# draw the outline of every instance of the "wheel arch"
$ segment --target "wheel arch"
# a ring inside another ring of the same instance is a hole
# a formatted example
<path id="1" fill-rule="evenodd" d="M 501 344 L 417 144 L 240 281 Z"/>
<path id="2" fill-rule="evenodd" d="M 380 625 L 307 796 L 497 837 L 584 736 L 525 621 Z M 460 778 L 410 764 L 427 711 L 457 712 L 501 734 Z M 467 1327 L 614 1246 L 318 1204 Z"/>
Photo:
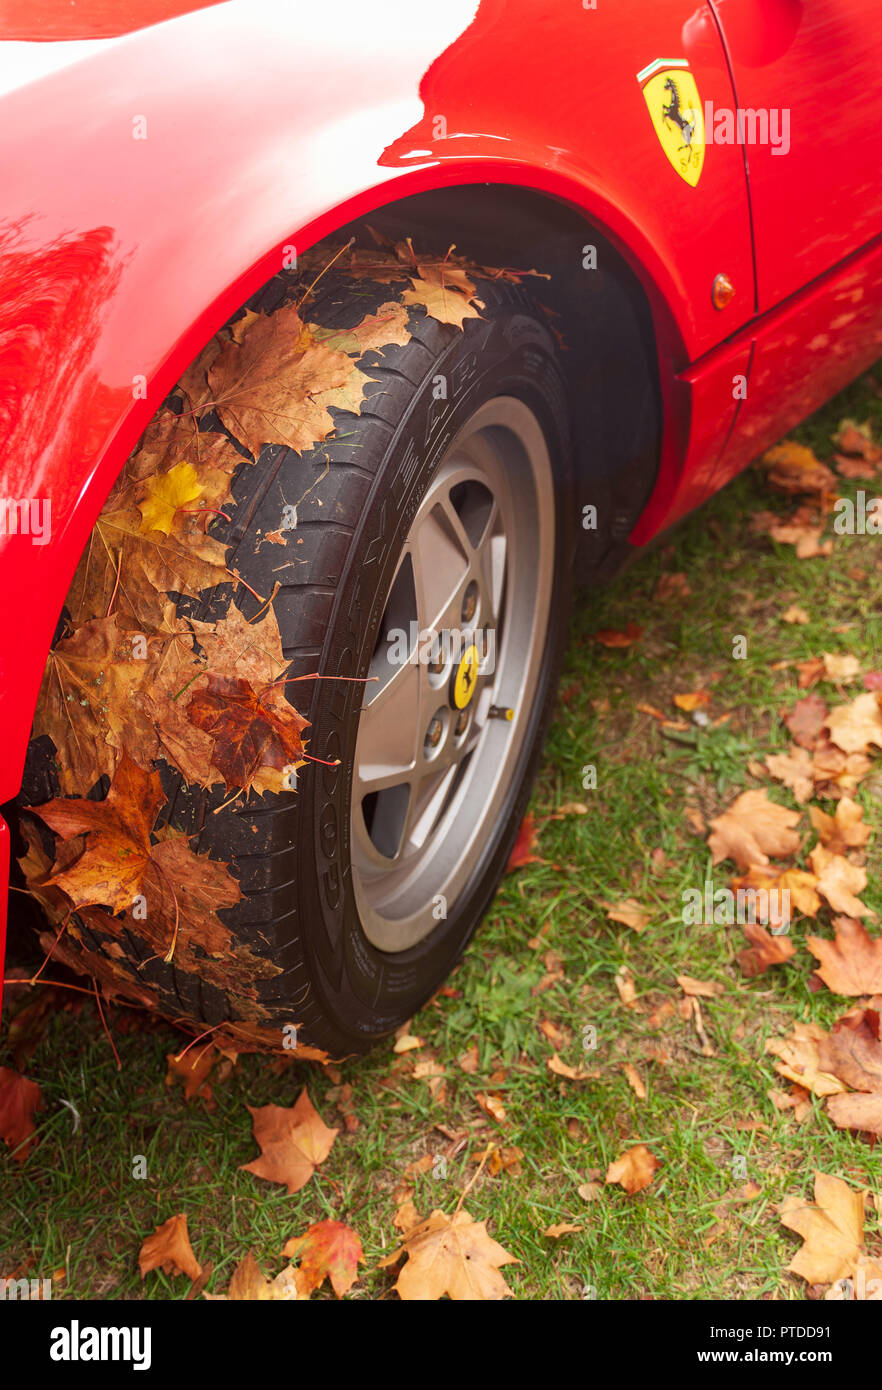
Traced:
<path id="1" fill-rule="evenodd" d="M 581 404 L 575 427 L 584 447 L 576 468 L 581 485 L 578 504 L 598 507 L 598 527 L 581 534 L 580 572 L 587 575 L 624 543 L 652 489 L 658 466 L 666 380 L 686 355 L 674 308 L 629 245 L 586 208 L 587 191 L 527 167 L 477 168 L 473 165 L 439 170 L 409 171 L 324 213 L 272 245 L 215 294 L 160 356 L 145 341 L 144 359 L 158 362 L 136 392 L 106 388 L 93 377 L 89 385 L 99 400 L 86 456 L 46 459 L 41 483 L 51 497 L 54 477 L 78 475 L 75 501 L 53 528 L 50 567 L 35 546 L 16 546 L 14 591 L 31 597 L 32 626 L 15 659 L 14 680 L 7 678 L 7 752 L 0 802 L 16 795 L 45 657 L 75 568 L 96 519 L 127 457 L 165 397 L 214 333 L 275 274 L 290 247 L 301 252 L 365 219 L 377 226 L 407 228 L 439 245 L 456 241 L 463 252 L 481 256 L 485 262 L 541 270 L 550 280 L 535 282 L 568 344 L 567 362 L 573 395 Z M 601 362 L 605 388 L 588 394 L 578 385 Z M 605 466 L 597 473 L 589 446 L 601 434 L 606 445 Z M 125 298 L 135 303 L 145 287 L 134 270 Z M 583 247 L 597 246 L 597 270 L 583 267 Z M 589 397 L 605 406 L 603 417 L 583 412 Z M 0 555 L 0 573 L 11 573 L 12 549 Z M 629 426 L 628 438 L 612 437 L 618 411 L 619 424 Z"/>

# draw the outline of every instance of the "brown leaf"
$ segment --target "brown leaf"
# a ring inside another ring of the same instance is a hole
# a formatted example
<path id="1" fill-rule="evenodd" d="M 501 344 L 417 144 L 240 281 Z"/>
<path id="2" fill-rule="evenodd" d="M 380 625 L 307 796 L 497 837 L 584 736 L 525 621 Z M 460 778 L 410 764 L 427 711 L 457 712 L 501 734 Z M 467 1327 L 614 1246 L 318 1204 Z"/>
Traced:
<path id="1" fill-rule="evenodd" d="M 797 1196 L 788 1196 L 778 1210 L 783 1224 L 800 1235 L 805 1243 L 787 1267 L 811 1284 L 825 1284 L 852 1274 L 863 1251 L 863 1228 L 866 1193 L 857 1193 L 839 1178 L 816 1171 L 814 1184 L 815 1206 Z"/>
<path id="2" fill-rule="evenodd" d="M 814 779 L 812 773 L 812 762 L 809 754 L 804 748 L 796 747 L 786 753 L 767 754 L 765 760 L 766 766 L 773 777 L 791 788 L 797 801 L 804 802 L 814 793 Z"/>
<path id="3" fill-rule="evenodd" d="M 699 997 L 712 998 L 725 993 L 725 986 L 717 982 L 707 982 L 699 980 L 685 974 L 677 975 L 677 980 L 686 995 L 692 997 Z"/>
<path id="4" fill-rule="evenodd" d="M 860 661 L 852 654 L 832 653 L 824 652 L 822 656 L 826 678 L 835 682 L 847 683 L 855 679 L 860 673 Z"/>
<path id="5" fill-rule="evenodd" d="M 289 1265 L 271 1281 L 266 1280 L 252 1253 L 248 1252 L 244 1259 L 238 1264 L 231 1278 L 227 1297 L 232 1301 L 294 1301 L 309 1298 L 309 1293 L 302 1285 L 299 1271 Z"/>
<path id="6" fill-rule="evenodd" d="M 764 788 L 743 792 L 722 815 L 711 820 L 713 831 L 708 841 L 713 857 L 714 864 L 725 858 L 731 858 L 742 870 L 757 864 L 769 864 L 768 855 L 787 857 L 797 852 L 800 845 L 800 837 L 793 828 L 799 821 L 800 815 L 770 801 Z"/>
<path id="7" fill-rule="evenodd" d="M 806 937 L 806 946 L 821 964 L 815 973 L 833 992 L 847 996 L 856 996 L 882 993 L 882 938 L 871 938 L 859 920 L 839 915 L 833 922 L 836 933 L 834 942 L 812 936 Z"/>
<path id="8" fill-rule="evenodd" d="M 848 848 L 862 847 L 869 841 L 871 833 L 870 827 L 863 823 L 863 807 L 845 795 L 836 806 L 835 815 L 831 817 L 815 806 L 809 808 L 810 819 L 824 846 L 834 855 L 843 855 Z"/>
<path id="9" fill-rule="evenodd" d="M 259 769 L 265 767 L 281 769 L 302 760 L 303 746 L 300 734 L 309 723 L 290 706 L 285 709 L 271 705 L 244 679 L 210 673 L 207 689 L 198 691 L 190 698 L 186 715 L 193 725 L 209 734 L 214 743 L 211 761 L 223 777 L 228 791 L 237 788 L 249 789 Z"/>
<path id="10" fill-rule="evenodd" d="M 437 1300 L 446 1294 L 453 1301 L 475 1300 L 479 1301 L 500 1300 L 509 1295 L 510 1291 L 499 1271 L 502 1265 L 518 1261 L 489 1236 L 484 1222 L 475 1222 L 464 1208 L 459 1208 L 451 1218 L 436 1208 L 428 1219 L 407 1232 L 403 1248 L 408 1258 L 394 1286 L 402 1301 Z"/>
<path id="11" fill-rule="evenodd" d="M 817 878 L 817 890 L 827 901 L 834 911 L 851 917 L 876 916 L 875 912 L 863 904 L 855 895 L 867 886 L 867 875 L 864 869 L 851 863 L 842 855 L 832 853 L 820 842 L 814 848 L 809 856 L 811 867 Z"/>
<path id="12" fill-rule="evenodd" d="M 623 1068 L 628 1083 L 638 1099 L 645 1100 L 647 1095 L 646 1087 L 636 1067 L 630 1063 L 624 1063 Z"/>
<path id="13" fill-rule="evenodd" d="M 882 1135 L 882 1090 L 877 1090 L 870 1093 L 852 1093 L 833 1096 L 827 1102 L 827 1112 L 838 1128 L 858 1131 L 873 1134 L 878 1136 Z"/>
<path id="14" fill-rule="evenodd" d="M 327 405 L 337 403 L 332 393 L 357 383 L 359 398 L 366 377 L 356 368 L 353 358 L 316 341 L 294 305 L 286 305 L 268 315 L 258 314 L 248 320 L 238 339 L 226 340 L 208 370 L 208 380 L 216 410 L 228 431 L 257 457 L 264 444 L 280 444 L 301 453 L 324 440 L 335 426 Z"/>
<path id="15" fill-rule="evenodd" d="M 128 907 L 138 894 L 151 857 L 150 835 L 158 810 L 164 799 L 158 773 L 144 771 L 124 752 L 106 798 L 100 802 L 82 799 L 56 799 L 30 809 L 64 841 L 79 835 L 86 835 L 85 848 L 71 867 L 55 875 L 50 881 L 62 890 L 75 906 L 90 903 L 108 905 L 114 913 Z"/>
<path id="16" fill-rule="evenodd" d="M 300 1282 L 308 1296 L 327 1279 L 340 1299 L 354 1284 L 358 1276 L 357 1265 L 364 1260 L 360 1238 L 352 1228 L 339 1221 L 324 1220 L 310 1226 L 303 1236 L 289 1239 L 282 1250 L 283 1257 L 299 1257 Z"/>
<path id="17" fill-rule="evenodd" d="M 403 300 L 406 305 L 423 305 L 428 315 L 442 323 L 454 325 L 461 328 L 465 319 L 481 317 L 473 302 L 476 288 L 463 271 L 454 266 L 434 265 L 423 262 L 418 264 L 418 276 L 410 276 L 412 288 L 404 293 Z"/>
<path id="18" fill-rule="evenodd" d="M 811 450 L 791 440 L 786 440 L 767 451 L 761 461 L 769 469 L 768 482 L 779 491 L 792 494 L 832 493 L 836 488 L 835 477 L 829 468 L 818 460 Z"/>
<path id="19" fill-rule="evenodd" d="M 604 1181 L 608 1184 L 620 1184 L 630 1196 L 648 1187 L 653 1180 L 656 1169 L 660 1166 L 660 1162 L 645 1145 L 640 1144 L 630 1148 L 622 1153 L 619 1158 L 609 1165 Z"/>
<path id="20" fill-rule="evenodd" d="M 773 935 L 769 933 L 759 924 L 744 923 L 742 929 L 752 944 L 738 953 L 736 957 L 745 976 L 752 978 L 762 973 L 773 965 L 784 963 L 794 955 L 796 949 L 788 937 L 782 934 Z"/>
<path id="21" fill-rule="evenodd" d="M 879 1040 L 879 1014 L 872 1010 L 861 1010 L 858 1020 L 847 1015 L 836 1023 L 831 1033 L 820 1045 L 819 1053 L 821 1066 L 827 1071 L 835 1075 L 854 1090 L 865 1092 L 882 1091 L 882 1044 Z M 875 1021 L 871 1028 L 860 1026 L 867 1015 Z"/>
<path id="22" fill-rule="evenodd" d="M 581 1067 L 575 1068 L 564 1062 L 556 1052 L 547 1061 L 546 1065 L 551 1072 L 566 1079 L 579 1081 L 597 1078 L 601 1074 L 596 1070 L 586 1069 Z"/>
<path id="23" fill-rule="evenodd" d="M 825 720 L 832 742 L 847 753 L 868 753 L 872 745 L 882 747 L 882 710 L 879 703 L 878 692 L 869 691 L 856 697 L 850 704 L 834 707 Z"/>
<path id="24" fill-rule="evenodd" d="M 629 622 L 624 630 L 603 629 L 592 634 L 594 640 L 609 648 L 623 648 L 634 644 L 641 636 L 644 630 L 642 626 Z"/>
<path id="25" fill-rule="evenodd" d="M 655 598 L 659 601 L 664 601 L 670 599 L 689 597 L 692 593 L 685 573 L 663 573 L 659 578 L 655 591 Z"/>
<path id="26" fill-rule="evenodd" d="M 600 906 L 606 909 L 608 918 L 613 921 L 622 923 L 638 932 L 642 931 L 651 921 L 651 913 L 633 898 L 628 898 L 617 903 L 611 903 L 600 899 Z"/>
<path id="27" fill-rule="evenodd" d="M 261 1149 L 260 1157 L 240 1167 L 266 1180 L 286 1184 L 289 1195 L 304 1187 L 317 1168 L 327 1157 L 339 1130 L 327 1127 L 314 1108 L 304 1087 L 295 1105 L 290 1108 L 268 1105 L 261 1107 L 247 1107 L 252 1115 L 254 1137 Z"/>
<path id="28" fill-rule="evenodd" d="M 811 694 L 798 700 L 784 720 L 786 725 L 797 744 L 804 748 L 812 749 L 826 720 L 828 711 L 825 703 L 817 694 Z"/>
<path id="29" fill-rule="evenodd" d="M 34 1112 L 43 1108 L 40 1086 L 10 1068 L 0 1067 L 0 1136 L 13 1152 L 12 1157 L 18 1162 L 24 1162 L 35 1142 Z"/>
<path id="30" fill-rule="evenodd" d="M 792 1082 L 819 1096 L 828 1096 L 843 1091 L 845 1087 L 838 1077 L 821 1069 L 820 1050 L 828 1036 L 818 1024 L 796 1021 L 794 1025 L 792 1034 L 785 1038 L 769 1038 L 765 1044 L 765 1051 L 780 1058 L 774 1069 Z"/>
<path id="31" fill-rule="evenodd" d="M 184 1273 L 192 1279 L 199 1279 L 202 1269 L 193 1252 L 188 1233 L 186 1214 L 177 1214 L 155 1229 L 155 1233 L 144 1240 L 139 1253 L 139 1266 L 142 1279 L 153 1269 L 160 1268 L 167 1274 Z"/>

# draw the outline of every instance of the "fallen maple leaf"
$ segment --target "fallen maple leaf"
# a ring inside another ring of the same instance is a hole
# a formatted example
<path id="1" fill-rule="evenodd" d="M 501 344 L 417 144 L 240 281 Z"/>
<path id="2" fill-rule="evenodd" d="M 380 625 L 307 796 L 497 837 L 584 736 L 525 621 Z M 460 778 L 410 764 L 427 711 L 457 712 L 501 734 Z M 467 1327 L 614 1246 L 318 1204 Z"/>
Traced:
<path id="1" fill-rule="evenodd" d="M 823 1070 L 820 1061 L 820 1048 L 828 1036 L 818 1024 L 796 1021 L 793 1027 L 793 1032 L 785 1038 L 769 1038 L 764 1045 L 766 1052 L 779 1058 L 774 1070 L 795 1084 L 821 1097 L 835 1094 L 846 1089 L 838 1077 Z"/>
<path id="2" fill-rule="evenodd" d="M 226 1297 L 231 1301 L 295 1301 L 309 1298 L 309 1293 L 302 1286 L 299 1272 L 289 1265 L 270 1281 L 265 1278 L 253 1255 L 250 1251 L 237 1266 L 232 1276 Z M 224 1298 L 220 1295 L 213 1298 Z"/>
<path id="3" fill-rule="evenodd" d="M 540 863 L 545 862 L 533 853 L 538 841 L 538 833 L 535 826 L 535 820 L 532 813 L 528 813 L 524 818 L 518 831 L 517 837 L 506 867 L 506 872 L 510 872 L 530 863 Z"/>
<path id="4" fill-rule="evenodd" d="M 659 578 L 655 591 L 655 598 L 660 601 L 676 598 L 682 598 L 691 596 L 691 591 L 686 574 L 679 571 L 679 573 L 663 573 Z"/>
<path id="5" fill-rule="evenodd" d="M 43 1108 L 41 1089 L 38 1084 L 29 1080 L 17 1071 L 0 1066 L 0 1136 L 13 1152 L 12 1157 L 18 1162 L 24 1162 L 35 1142 L 34 1112 Z"/>
<path id="6" fill-rule="evenodd" d="M 159 807 L 165 799 L 158 772 L 145 772 L 124 752 L 105 800 L 100 802 L 78 798 L 53 800 L 29 809 L 38 816 L 64 841 L 81 834 L 86 836 L 85 847 L 72 866 L 57 874 L 49 881 L 61 889 L 75 906 L 86 904 L 107 904 L 114 913 L 130 906 L 140 891 L 145 872 L 151 860 L 150 835 Z"/>
<path id="7" fill-rule="evenodd" d="M 278 443 L 301 453 L 324 440 L 335 426 L 327 406 L 340 404 L 334 393 L 345 387 L 357 411 L 366 376 L 357 369 L 354 359 L 315 340 L 308 327 L 302 323 L 296 305 L 284 305 L 271 314 L 254 314 L 236 336 L 223 343 L 207 372 L 214 408 L 225 426 L 256 458 L 264 444 Z"/>
<path id="8" fill-rule="evenodd" d="M 673 695 L 673 703 L 679 708 L 687 712 L 708 706 L 711 701 L 711 695 L 709 691 L 701 690 L 697 691 L 677 694 Z"/>
<path id="9" fill-rule="evenodd" d="M 855 679 L 860 673 L 860 663 L 856 657 L 850 654 L 832 653 L 824 652 L 822 656 L 826 678 L 832 681 L 847 683 Z"/>
<path id="10" fill-rule="evenodd" d="M 261 1149 L 260 1157 L 241 1167 L 259 1177 L 286 1185 L 289 1195 L 301 1189 L 309 1181 L 316 1169 L 327 1157 L 339 1131 L 326 1126 L 313 1106 L 305 1087 L 292 1108 L 275 1106 L 247 1107 L 252 1116 L 254 1137 Z"/>
<path id="11" fill-rule="evenodd" d="M 752 978 L 762 973 L 774 965 L 784 963 L 794 955 L 796 949 L 788 937 L 782 934 L 774 935 L 769 933 L 759 924 L 744 923 L 742 929 L 752 944 L 738 953 L 736 958 L 745 977 Z"/>
<path id="12" fill-rule="evenodd" d="M 546 1065 L 551 1072 L 567 1079 L 581 1081 L 581 1080 L 596 1079 L 601 1074 L 596 1070 L 585 1069 L 581 1067 L 575 1068 L 564 1062 L 556 1052 L 547 1061 Z"/>
<path id="13" fill-rule="evenodd" d="M 863 822 L 863 808 L 849 797 L 843 796 L 837 805 L 834 816 L 830 816 L 815 806 L 809 807 L 809 814 L 813 827 L 817 830 L 822 844 L 833 854 L 844 854 L 848 848 L 860 848 L 869 841 L 871 833 L 870 827 Z"/>
<path id="14" fill-rule="evenodd" d="M 743 792 L 722 815 L 710 821 L 713 831 L 708 840 L 712 852 L 714 865 L 724 858 L 731 858 L 742 870 L 756 864 L 765 865 L 769 863 L 768 855 L 786 857 L 796 853 L 800 845 L 800 838 L 793 828 L 799 821 L 800 815 L 770 801 L 764 788 Z"/>
<path id="15" fill-rule="evenodd" d="M 817 878 L 817 890 L 827 901 L 834 911 L 851 917 L 876 916 L 875 912 L 863 904 L 855 894 L 863 890 L 867 883 L 867 875 L 864 869 L 852 863 L 842 855 L 831 853 L 823 844 L 818 843 L 808 856 L 812 870 Z"/>
<path id="16" fill-rule="evenodd" d="M 826 1071 L 835 1075 L 853 1090 L 864 1092 L 882 1092 L 882 1043 L 879 1038 L 880 1015 L 875 1010 L 863 1009 L 855 1015 L 846 1015 L 835 1024 L 833 1030 L 820 1044 L 819 1055 L 821 1064 Z"/>
<path id="17" fill-rule="evenodd" d="M 769 469 L 768 482 L 778 490 L 790 494 L 828 493 L 835 491 L 836 481 L 832 471 L 818 459 L 810 449 L 791 440 L 785 440 L 763 454 L 762 463 Z"/>
<path id="18" fill-rule="evenodd" d="M 198 1279 L 203 1270 L 195 1256 L 189 1238 L 186 1214 L 177 1214 L 155 1229 L 154 1234 L 145 1239 L 140 1250 L 138 1260 L 142 1279 L 153 1269 L 160 1268 L 167 1274 L 185 1273 L 192 1279 Z"/>
<path id="19" fill-rule="evenodd" d="M 200 497 L 203 489 L 198 479 L 195 468 L 189 463 L 178 463 L 164 473 L 155 473 L 148 479 L 145 497 L 138 504 L 142 517 L 141 530 L 145 533 L 155 529 L 169 536 L 177 510 Z"/>
<path id="20" fill-rule="evenodd" d="M 847 705 L 833 707 L 825 721 L 832 742 L 847 753 L 867 753 L 872 745 L 882 747 L 882 711 L 879 704 L 879 693 L 869 691 L 858 696 Z"/>
<path id="21" fill-rule="evenodd" d="M 347 1292 L 357 1279 L 357 1264 L 364 1261 L 362 1246 L 358 1233 L 340 1221 L 324 1220 L 310 1226 L 303 1236 L 290 1238 L 283 1247 L 282 1257 L 299 1257 L 300 1285 L 308 1296 L 328 1278 L 339 1299 Z"/>
<path id="22" fill-rule="evenodd" d="M 403 1248 L 407 1260 L 394 1287 L 403 1301 L 436 1300 L 447 1294 L 451 1300 L 501 1300 L 512 1293 L 499 1271 L 503 1265 L 519 1261 L 488 1235 L 485 1222 L 475 1222 L 464 1208 L 459 1208 L 451 1218 L 436 1208 L 428 1219 L 407 1232 Z"/>
<path id="23" fill-rule="evenodd" d="M 783 720 L 797 744 L 804 748 L 812 749 L 826 721 L 828 711 L 825 703 L 817 694 L 810 694 L 797 701 L 790 712 Z"/>
<path id="24" fill-rule="evenodd" d="M 635 899 L 629 898 L 614 904 L 601 899 L 600 905 L 606 909 L 608 918 L 613 921 L 619 922 L 639 932 L 645 928 L 651 920 L 651 913 L 647 910 Z"/>
<path id="25" fill-rule="evenodd" d="M 882 1135 L 882 1090 L 877 1090 L 870 1093 L 860 1092 L 836 1095 L 830 1098 L 827 1103 L 827 1112 L 838 1128 L 858 1131 L 872 1134 L 878 1136 Z"/>
<path id="26" fill-rule="evenodd" d="M 620 1184 L 629 1195 L 633 1195 L 650 1185 L 660 1162 L 645 1145 L 640 1144 L 627 1149 L 609 1166 L 604 1180 L 606 1184 Z"/>
<path id="27" fill-rule="evenodd" d="M 836 934 L 833 942 L 814 936 L 806 937 L 806 946 L 821 964 L 815 973 L 833 992 L 847 996 L 882 994 L 882 938 L 871 938 L 860 921 L 847 916 L 837 916 L 833 923 Z"/>
<path id="28" fill-rule="evenodd" d="M 453 324 L 461 329 L 466 318 L 480 317 L 475 298 L 476 287 L 462 271 L 453 266 L 431 266 L 425 263 L 418 264 L 418 276 L 410 276 L 412 288 L 403 294 L 404 304 L 425 307 L 427 315 L 445 324 Z"/>
<path id="29" fill-rule="evenodd" d="M 592 634 L 594 640 L 609 648 L 623 648 L 634 644 L 641 636 L 644 630 L 642 626 L 629 622 L 624 630 L 605 629 L 597 631 Z"/>
<path id="30" fill-rule="evenodd" d="M 796 747 L 785 753 L 767 754 L 765 760 L 766 766 L 773 777 L 791 788 L 797 801 L 804 802 L 812 795 L 814 788 L 811 757 L 804 748 Z"/>
<path id="31" fill-rule="evenodd" d="M 783 1224 L 801 1236 L 805 1243 L 787 1267 L 810 1284 L 829 1283 L 852 1274 L 863 1252 L 863 1233 L 865 1194 L 856 1192 L 839 1178 L 816 1171 L 814 1177 L 815 1206 L 797 1196 L 787 1196 L 778 1211 Z"/>
<path id="32" fill-rule="evenodd" d="M 212 674 L 208 675 L 208 689 L 197 691 L 190 700 L 187 709 L 187 717 L 193 725 L 209 734 L 213 741 L 212 763 L 224 779 L 228 791 L 237 788 L 249 789 L 260 767 L 283 769 L 302 760 L 303 748 L 301 733 L 309 723 L 291 707 L 272 706 L 243 678 Z"/>
<path id="33" fill-rule="evenodd" d="M 677 980 L 686 995 L 692 997 L 712 998 L 725 993 L 725 988 L 721 983 L 702 981 L 685 974 L 677 975 Z"/>

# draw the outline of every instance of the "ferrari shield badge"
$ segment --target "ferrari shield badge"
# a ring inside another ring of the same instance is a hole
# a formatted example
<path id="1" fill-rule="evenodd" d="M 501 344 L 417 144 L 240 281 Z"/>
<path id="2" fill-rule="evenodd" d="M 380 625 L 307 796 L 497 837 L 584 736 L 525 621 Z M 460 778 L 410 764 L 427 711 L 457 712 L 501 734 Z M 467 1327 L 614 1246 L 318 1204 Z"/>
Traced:
<path id="1" fill-rule="evenodd" d="M 691 186 L 696 186 L 701 174 L 704 160 L 705 138 L 702 106 L 696 83 L 684 60 L 664 60 L 658 59 L 637 75 L 654 129 L 664 152 L 677 173 Z"/>

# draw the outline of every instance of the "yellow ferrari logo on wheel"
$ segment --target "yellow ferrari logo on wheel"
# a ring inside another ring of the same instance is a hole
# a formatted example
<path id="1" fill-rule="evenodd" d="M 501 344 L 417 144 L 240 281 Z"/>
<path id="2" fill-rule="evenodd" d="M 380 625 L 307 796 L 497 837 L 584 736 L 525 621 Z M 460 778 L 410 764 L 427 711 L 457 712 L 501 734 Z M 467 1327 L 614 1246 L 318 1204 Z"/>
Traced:
<path id="1" fill-rule="evenodd" d="M 701 174 L 704 160 L 705 136 L 702 106 L 695 79 L 681 60 L 658 60 L 636 76 L 643 82 L 643 95 L 655 130 L 662 148 L 676 171 L 690 186 L 696 186 Z"/>
<path id="2" fill-rule="evenodd" d="M 464 709 L 471 700 L 476 684 L 479 667 L 479 657 L 476 645 L 472 644 L 465 652 L 456 671 L 453 688 L 453 702 L 456 708 L 460 710 Z"/>

